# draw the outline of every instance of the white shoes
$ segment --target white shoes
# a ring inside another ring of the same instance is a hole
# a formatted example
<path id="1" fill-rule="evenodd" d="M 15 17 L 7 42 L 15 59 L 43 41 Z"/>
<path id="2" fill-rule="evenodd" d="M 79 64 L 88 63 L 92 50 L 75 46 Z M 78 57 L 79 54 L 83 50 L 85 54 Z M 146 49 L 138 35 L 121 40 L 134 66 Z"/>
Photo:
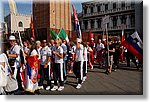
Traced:
<path id="1" fill-rule="evenodd" d="M 58 86 L 54 86 L 51 90 L 52 91 L 56 91 L 58 88 Z"/>
<path id="2" fill-rule="evenodd" d="M 58 89 L 58 86 L 54 86 L 51 90 L 52 91 L 57 91 L 55 90 L 62 91 L 64 88 L 64 86 L 60 86 Z"/>
<path id="3" fill-rule="evenodd" d="M 47 85 L 46 90 L 50 90 L 50 86 L 48 86 Z"/>
<path id="4" fill-rule="evenodd" d="M 85 81 L 87 78 L 88 77 L 84 76 L 82 82 L 82 83 L 85 82 Z"/>
<path id="5" fill-rule="evenodd" d="M 38 86 L 38 89 L 44 89 L 44 87 L 42 86 Z"/>
<path id="6" fill-rule="evenodd" d="M 80 84 L 78 84 L 76 88 L 76 89 L 80 89 L 82 85 Z"/>
<path id="7" fill-rule="evenodd" d="M 64 86 L 60 86 L 58 89 L 58 91 L 62 91 L 64 88 Z"/>

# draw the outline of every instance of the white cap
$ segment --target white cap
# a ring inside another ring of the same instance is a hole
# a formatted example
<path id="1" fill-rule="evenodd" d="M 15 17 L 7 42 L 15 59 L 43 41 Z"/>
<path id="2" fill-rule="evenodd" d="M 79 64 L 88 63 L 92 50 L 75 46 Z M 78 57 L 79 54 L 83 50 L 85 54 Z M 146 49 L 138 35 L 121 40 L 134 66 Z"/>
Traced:
<path id="1" fill-rule="evenodd" d="M 78 38 L 77 37 L 77 42 L 81 43 L 82 40 Z"/>
<path id="2" fill-rule="evenodd" d="M 9 40 L 16 40 L 15 36 L 11 35 L 9 38 Z"/>
<path id="3" fill-rule="evenodd" d="M 94 38 L 91 38 L 91 40 L 94 40 Z"/>
<path id="4" fill-rule="evenodd" d="M 36 41 L 36 44 L 41 44 L 41 42 L 40 41 Z"/>

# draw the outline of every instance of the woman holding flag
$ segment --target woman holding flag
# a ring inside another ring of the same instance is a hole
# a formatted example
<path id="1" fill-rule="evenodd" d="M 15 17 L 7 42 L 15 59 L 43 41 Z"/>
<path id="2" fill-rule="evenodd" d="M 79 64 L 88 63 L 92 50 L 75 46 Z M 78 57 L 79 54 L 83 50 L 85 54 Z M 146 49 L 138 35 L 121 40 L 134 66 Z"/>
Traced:
<path id="1" fill-rule="evenodd" d="M 26 62 L 25 77 L 23 82 L 24 84 L 25 91 L 32 92 L 34 93 L 36 89 L 37 91 L 38 87 L 38 83 L 37 79 L 38 73 L 38 53 L 36 49 L 36 44 L 31 42 L 29 42 L 29 47 L 30 51 L 28 56 L 26 57 L 27 63 Z"/>

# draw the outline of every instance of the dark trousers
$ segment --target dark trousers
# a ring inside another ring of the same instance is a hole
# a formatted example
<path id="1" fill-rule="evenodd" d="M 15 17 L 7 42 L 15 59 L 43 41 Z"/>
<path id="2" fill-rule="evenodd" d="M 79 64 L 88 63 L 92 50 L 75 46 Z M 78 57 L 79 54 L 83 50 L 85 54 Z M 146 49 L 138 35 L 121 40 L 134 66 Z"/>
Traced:
<path id="1" fill-rule="evenodd" d="M 83 75 L 83 62 L 81 61 L 76 62 L 74 64 L 73 71 L 76 77 L 77 79 L 78 77 L 78 84 L 81 84 L 82 83 Z"/>
<path id="2" fill-rule="evenodd" d="M 58 85 L 57 80 L 58 82 L 59 80 L 60 86 L 64 86 L 64 75 L 63 71 L 64 73 L 63 68 L 63 63 L 54 63 L 53 75 L 54 81 L 54 85 L 57 86 Z"/>
<path id="3" fill-rule="evenodd" d="M 67 78 L 67 61 L 68 60 L 64 61 L 63 66 L 63 72 L 64 80 L 68 79 Z"/>
<path id="4" fill-rule="evenodd" d="M 87 61 L 84 61 L 83 66 L 83 77 L 85 77 L 87 73 Z"/>
<path id="5" fill-rule="evenodd" d="M 51 86 L 51 82 L 50 71 L 49 66 L 46 68 L 44 68 L 44 65 L 40 65 L 40 77 L 39 86 L 43 86 L 43 81 L 46 80 L 47 82 L 47 86 Z"/>

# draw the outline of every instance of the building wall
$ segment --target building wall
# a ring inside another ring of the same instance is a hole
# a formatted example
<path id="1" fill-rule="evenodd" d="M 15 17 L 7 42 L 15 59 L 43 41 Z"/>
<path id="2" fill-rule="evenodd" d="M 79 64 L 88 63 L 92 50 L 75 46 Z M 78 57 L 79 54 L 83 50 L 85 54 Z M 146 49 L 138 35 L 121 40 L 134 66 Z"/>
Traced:
<path id="1" fill-rule="evenodd" d="M 135 7 L 135 22 L 136 20 L 135 25 L 135 29 L 139 34 L 142 40 L 143 38 L 143 0 L 142 2 L 138 2 L 138 3 Z"/>
<path id="2" fill-rule="evenodd" d="M 109 19 L 110 21 L 108 25 L 108 31 L 109 35 L 114 36 L 121 36 L 121 32 L 124 28 L 126 37 L 130 34 L 132 34 L 135 30 L 136 21 L 140 20 L 139 19 L 135 19 L 135 16 L 139 16 L 135 14 L 136 8 L 135 9 L 136 2 L 133 1 L 135 0 L 115 0 L 117 1 L 109 0 L 97 0 L 99 1 L 95 1 L 83 2 L 82 5 L 82 14 L 80 18 L 81 26 L 82 31 L 84 32 L 88 32 L 90 31 L 96 34 L 103 34 L 103 29 L 104 31 L 102 24 L 101 25 L 102 21 L 103 17 L 104 17 L 107 15 L 109 15 L 110 18 Z M 138 9 L 141 9 L 137 11 L 139 11 L 142 9 L 140 8 Z M 122 26 L 122 25 L 124 25 L 123 29 Z"/>
<path id="3" fill-rule="evenodd" d="M 11 33 L 13 33 L 15 31 L 25 31 L 25 29 L 30 28 L 31 16 L 29 15 L 23 15 L 19 14 L 16 16 L 12 14 L 11 15 Z M 19 27 L 19 22 L 22 22 L 23 23 L 23 27 Z M 15 19 L 15 17 L 16 17 L 16 18 Z"/>
<path id="4" fill-rule="evenodd" d="M 44 33 L 45 38 L 42 39 L 48 38 L 46 39 L 49 40 L 50 40 L 50 34 L 49 29 L 53 29 L 54 30 L 58 33 L 61 28 L 63 28 L 67 31 L 71 31 L 72 30 L 71 25 L 71 15 L 70 0 L 48 0 L 50 1 L 45 3 L 39 2 L 41 3 L 37 2 L 33 2 L 33 13 L 35 28 L 37 34 L 38 36 L 41 30 L 38 29 L 47 29 L 47 31 L 41 32 Z"/>

